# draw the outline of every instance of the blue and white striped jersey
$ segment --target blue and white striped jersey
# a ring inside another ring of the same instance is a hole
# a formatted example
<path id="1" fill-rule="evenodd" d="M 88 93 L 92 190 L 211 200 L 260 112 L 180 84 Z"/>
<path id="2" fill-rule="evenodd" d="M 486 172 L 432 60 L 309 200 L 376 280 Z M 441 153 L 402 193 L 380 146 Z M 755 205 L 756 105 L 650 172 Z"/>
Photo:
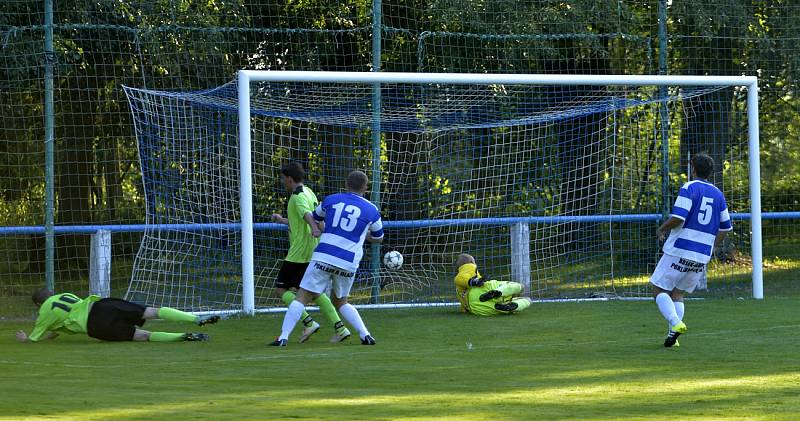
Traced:
<path id="1" fill-rule="evenodd" d="M 684 220 L 683 226 L 671 230 L 670 234 L 663 247 L 664 253 L 702 263 L 707 263 L 711 257 L 715 240 L 719 231 L 729 231 L 733 229 L 724 194 L 716 187 L 707 181 L 698 179 L 685 183 L 681 188 L 672 210 L 672 216 Z"/>
<path id="2" fill-rule="evenodd" d="M 379 238 L 384 236 L 381 217 L 377 207 L 360 195 L 350 192 L 346 192 L 327 196 L 312 214 L 315 219 L 319 221 L 325 220 L 325 227 L 319 243 L 313 253 L 312 260 L 327 263 L 336 267 L 352 272 L 356 271 L 363 255 L 363 246 L 368 229 L 372 233 L 372 237 Z"/>

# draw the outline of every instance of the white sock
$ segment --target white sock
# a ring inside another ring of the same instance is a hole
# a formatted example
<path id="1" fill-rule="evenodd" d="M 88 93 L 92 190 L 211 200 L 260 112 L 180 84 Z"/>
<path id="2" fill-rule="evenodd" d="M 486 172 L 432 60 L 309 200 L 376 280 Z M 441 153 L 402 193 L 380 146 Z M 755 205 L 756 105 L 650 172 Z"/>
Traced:
<path id="1" fill-rule="evenodd" d="M 677 316 L 682 321 L 684 317 L 685 311 L 684 301 L 675 301 L 674 304 Z"/>
<path id="2" fill-rule="evenodd" d="M 361 339 L 369 335 L 369 331 L 367 329 L 356 308 L 348 303 L 343 305 L 338 309 L 341 316 L 352 326 L 357 330 Z"/>
<path id="3" fill-rule="evenodd" d="M 283 321 L 282 330 L 279 339 L 287 339 L 296 325 L 299 321 L 305 308 L 303 304 L 296 300 L 294 300 L 289 305 Z"/>
<path id="4" fill-rule="evenodd" d="M 680 319 L 677 314 L 675 305 L 670 296 L 666 293 L 659 293 L 655 299 L 657 305 L 663 317 L 669 322 L 670 326 L 674 326 L 680 322 Z"/>
<path id="5" fill-rule="evenodd" d="M 681 301 L 674 301 L 674 304 L 677 316 L 682 321 L 685 310 L 684 303 Z M 668 335 L 671 331 L 671 326 L 669 322 L 668 321 L 667 332 Z"/>

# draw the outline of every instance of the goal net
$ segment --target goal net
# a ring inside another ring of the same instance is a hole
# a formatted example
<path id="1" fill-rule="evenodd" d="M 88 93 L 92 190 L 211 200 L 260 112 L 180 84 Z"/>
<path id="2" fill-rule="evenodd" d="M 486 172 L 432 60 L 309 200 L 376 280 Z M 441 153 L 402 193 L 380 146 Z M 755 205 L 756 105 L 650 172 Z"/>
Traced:
<path id="1" fill-rule="evenodd" d="M 352 169 L 363 169 L 372 179 L 370 198 L 378 204 L 385 222 L 386 238 L 380 248 L 366 249 L 350 300 L 362 304 L 426 304 L 454 302 L 454 260 L 459 253 L 473 254 L 483 275 L 522 283 L 533 299 L 562 299 L 647 296 L 647 281 L 661 251 L 653 233 L 686 178 L 689 154 L 707 151 L 718 163 L 711 180 L 726 192 L 731 212 L 747 212 L 751 204 L 749 183 L 747 93 L 740 78 L 692 85 L 582 81 L 532 84 L 498 80 L 483 74 L 483 81 L 450 83 L 370 82 L 253 81 L 247 84 L 250 136 L 241 136 L 237 81 L 203 92 L 167 92 L 126 88 L 136 130 L 146 199 L 148 228 L 138 250 L 126 299 L 156 305 L 166 305 L 195 311 L 247 309 L 248 296 L 256 310 L 283 306 L 272 286 L 289 245 L 285 226 L 269 223 L 271 213 L 285 213 L 288 196 L 279 180 L 279 166 L 290 160 L 301 162 L 307 171 L 306 183 L 321 198 L 343 190 L 345 177 Z M 403 253 L 405 264 L 397 271 L 381 267 L 379 258 L 390 249 Z M 749 260 L 751 239 L 746 234 L 732 239 L 730 247 Z M 250 173 L 241 171 L 242 138 L 250 148 Z M 750 232 L 745 220 L 735 222 L 737 231 Z M 242 234 L 242 218 L 253 242 Z M 252 205 L 252 232 L 249 223 L 249 201 Z"/>

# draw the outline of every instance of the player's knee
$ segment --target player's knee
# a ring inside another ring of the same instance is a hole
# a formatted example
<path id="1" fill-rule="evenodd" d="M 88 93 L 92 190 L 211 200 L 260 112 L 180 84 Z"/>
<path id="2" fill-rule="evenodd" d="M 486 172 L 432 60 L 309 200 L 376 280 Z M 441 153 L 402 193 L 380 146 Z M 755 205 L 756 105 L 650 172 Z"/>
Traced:
<path id="1" fill-rule="evenodd" d="M 136 341 L 140 341 L 144 342 L 149 341 L 150 337 L 150 332 L 148 331 L 137 329 L 134 334 L 133 336 L 133 340 Z"/>
<path id="2" fill-rule="evenodd" d="M 662 293 L 666 293 L 669 294 L 670 292 L 671 291 L 667 291 L 657 286 L 653 285 L 652 293 L 653 297 L 657 297 L 658 295 Z"/>
<path id="3" fill-rule="evenodd" d="M 338 309 L 342 306 L 346 304 L 347 304 L 347 297 L 342 298 L 336 297 L 334 293 L 331 300 L 335 308 Z"/>
<path id="4" fill-rule="evenodd" d="M 154 307 L 146 307 L 144 312 L 142 316 L 142 318 L 146 319 L 157 319 L 158 317 L 158 308 Z"/>
<path id="5" fill-rule="evenodd" d="M 297 293 L 295 299 L 300 302 L 304 305 L 307 305 L 316 299 L 319 294 L 313 293 L 302 288 L 300 288 Z"/>

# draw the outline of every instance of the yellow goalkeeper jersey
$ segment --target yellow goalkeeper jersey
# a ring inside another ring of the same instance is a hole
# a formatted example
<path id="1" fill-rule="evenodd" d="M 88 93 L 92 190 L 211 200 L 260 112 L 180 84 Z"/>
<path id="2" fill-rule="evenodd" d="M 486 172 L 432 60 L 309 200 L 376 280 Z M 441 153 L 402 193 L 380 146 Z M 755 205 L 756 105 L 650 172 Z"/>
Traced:
<path id="1" fill-rule="evenodd" d="M 473 263 L 466 263 L 458 268 L 458 272 L 454 279 L 457 291 L 457 295 L 460 302 L 462 311 L 469 311 L 469 292 L 470 288 L 469 284 L 469 280 L 474 277 L 480 275 L 477 269 L 477 265 Z"/>

